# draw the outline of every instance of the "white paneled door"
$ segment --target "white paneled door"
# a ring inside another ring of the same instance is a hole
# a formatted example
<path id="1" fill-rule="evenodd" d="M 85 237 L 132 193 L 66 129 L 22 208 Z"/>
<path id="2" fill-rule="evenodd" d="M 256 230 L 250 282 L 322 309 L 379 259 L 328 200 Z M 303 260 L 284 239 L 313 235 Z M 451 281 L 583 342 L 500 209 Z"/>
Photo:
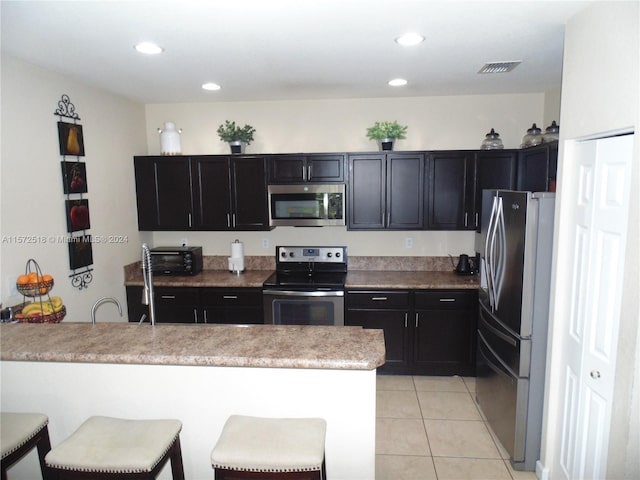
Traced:
<path id="1" fill-rule="evenodd" d="M 609 431 L 611 417 L 619 323 L 627 225 L 628 221 L 633 135 L 623 135 L 576 143 L 570 159 L 574 161 L 577 185 L 570 201 L 571 205 L 565 208 L 572 209 L 574 246 L 570 275 L 570 297 L 566 319 L 562 319 L 563 371 L 561 382 L 564 397 L 559 418 L 560 424 L 556 425 L 560 451 L 556 456 L 552 470 L 554 479 L 604 479 L 606 475 Z M 558 261 L 559 268 L 569 268 L 569 262 Z"/>

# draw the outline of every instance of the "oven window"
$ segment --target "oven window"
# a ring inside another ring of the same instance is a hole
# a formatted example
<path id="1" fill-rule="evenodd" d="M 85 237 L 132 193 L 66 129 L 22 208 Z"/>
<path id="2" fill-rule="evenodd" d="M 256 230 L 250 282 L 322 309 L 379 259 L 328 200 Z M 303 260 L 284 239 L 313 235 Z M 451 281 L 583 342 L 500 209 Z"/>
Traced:
<path id="1" fill-rule="evenodd" d="M 274 317 L 274 323 L 284 325 L 336 325 L 338 319 L 335 318 L 336 304 L 335 300 L 316 300 L 310 301 L 306 300 L 284 299 L 277 299 L 273 301 Z"/>

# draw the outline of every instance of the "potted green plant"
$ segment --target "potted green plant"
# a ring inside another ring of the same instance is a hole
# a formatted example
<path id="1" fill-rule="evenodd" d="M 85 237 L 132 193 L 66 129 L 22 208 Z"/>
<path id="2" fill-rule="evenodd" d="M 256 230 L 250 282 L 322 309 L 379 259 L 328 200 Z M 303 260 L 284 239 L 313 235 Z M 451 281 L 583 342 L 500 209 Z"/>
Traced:
<path id="1" fill-rule="evenodd" d="M 217 130 L 217 133 L 222 141 L 228 142 L 230 146 L 232 154 L 244 153 L 245 146 L 250 144 L 254 138 L 253 136 L 256 131 L 255 128 L 250 125 L 246 124 L 242 127 L 236 125 L 235 121 L 225 120 L 225 123 L 220 125 Z"/>
<path id="2" fill-rule="evenodd" d="M 367 136 L 369 139 L 377 141 L 381 150 L 393 150 L 393 141 L 401 139 L 405 139 L 406 137 L 407 126 L 402 126 L 395 120 L 391 122 L 387 121 L 377 122 L 371 127 L 367 128 Z"/>

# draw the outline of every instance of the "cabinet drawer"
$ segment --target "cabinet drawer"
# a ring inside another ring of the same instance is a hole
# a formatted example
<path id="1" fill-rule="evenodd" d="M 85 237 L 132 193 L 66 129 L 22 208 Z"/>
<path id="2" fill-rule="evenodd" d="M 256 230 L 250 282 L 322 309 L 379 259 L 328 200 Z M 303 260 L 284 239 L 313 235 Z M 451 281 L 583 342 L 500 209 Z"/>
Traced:
<path id="1" fill-rule="evenodd" d="M 431 290 L 429 291 L 419 291 L 415 293 L 415 307 L 427 309 L 441 309 L 445 308 L 460 309 L 477 308 L 478 295 L 476 290 Z"/>
<path id="2" fill-rule="evenodd" d="M 409 307 L 409 291 L 361 291 L 353 292 L 349 291 L 347 295 L 347 308 L 388 309 L 395 309 L 400 308 L 405 309 Z"/>
<path id="3" fill-rule="evenodd" d="M 225 306 L 262 307 L 262 294 L 261 290 L 253 289 L 203 289 L 201 295 L 201 304 L 206 307 Z"/>
<path id="4" fill-rule="evenodd" d="M 157 287 L 154 290 L 154 298 L 157 305 L 180 305 L 197 307 L 199 303 L 199 297 L 198 290 L 193 288 L 179 288 Z"/>

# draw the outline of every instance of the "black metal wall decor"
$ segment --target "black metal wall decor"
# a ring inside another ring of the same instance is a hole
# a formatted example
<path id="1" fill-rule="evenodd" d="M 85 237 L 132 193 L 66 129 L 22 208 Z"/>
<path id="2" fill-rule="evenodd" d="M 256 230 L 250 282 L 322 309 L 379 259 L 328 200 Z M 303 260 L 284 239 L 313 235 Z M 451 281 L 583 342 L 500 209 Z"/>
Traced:
<path id="1" fill-rule="evenodd" d="M 89 209 L 89 200 L 83 197 L 88 191 L 88 186 L 85 163 L 81 162 L 79 158 L 85 156 L 84 138 L 82 125 L 78 124 L 80 118 L 68 95 L 63 94 L 54 113 L 59 119 L 57 125 L 58 129 L 59 151 L 62 157 L 61 168 L 64 194 L 66 195 L 65 206 L 65 215 L 68 235 L 67 240 L 69 252 L 69 267 L 72 272 L 69 276 L 72 286 L 81 290 L 88 287 L 93 278 L 90 267 L 93 263 L 91 235 L 86 232 L 90 228 Z M 72 121 L 63 121 L 63 117 Z"/>

